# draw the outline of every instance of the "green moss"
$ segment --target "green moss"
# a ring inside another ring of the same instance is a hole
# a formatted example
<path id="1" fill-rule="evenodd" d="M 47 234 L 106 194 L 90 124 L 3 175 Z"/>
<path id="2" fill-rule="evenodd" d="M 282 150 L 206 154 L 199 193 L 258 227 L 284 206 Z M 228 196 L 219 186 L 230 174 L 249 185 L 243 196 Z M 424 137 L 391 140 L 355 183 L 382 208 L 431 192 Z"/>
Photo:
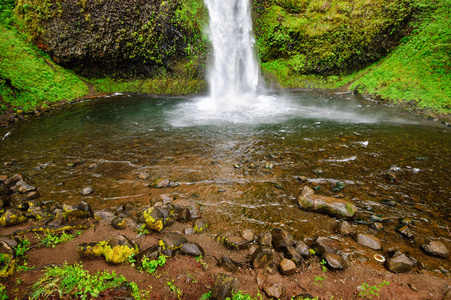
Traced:
<path id="1" fill-rule="evenodd" d="M 46 102 L 54 102 L 66 99 L 74 99 L 86 95 L 89 91 L 88 87 L 78 78 L 66 70 L 53 63 L 49 57 L 35 47 L 27 43 L 21 35 L 14 30 L 7 29 L 0 24 L 0 58 L 0 95 L 3 101 L 14 107 L 22 107 L 26 110 L 30 110 L 42 105 Z"/>
<path id="2" fill-rule="evenodd" d="M 16 263 L 16 261 L 11 254 L 0 254 L 2 257 L 0 265 L 0 278 L 5 278 L 13 274 L 15 269 Z"/>
<path id="3" fill-rule="evenodd" d="M 137 247 L 133 248 L 131 248 L 125 245 L 118 245 L 114 247 L 112 247 L 108 245 L 106 245 L 103 249 L 103 254 L 104 256 L 106 261 L 111 263 L 118 264 L 128 261 L 129 256 L 139 254 L 139 251 Z"/>

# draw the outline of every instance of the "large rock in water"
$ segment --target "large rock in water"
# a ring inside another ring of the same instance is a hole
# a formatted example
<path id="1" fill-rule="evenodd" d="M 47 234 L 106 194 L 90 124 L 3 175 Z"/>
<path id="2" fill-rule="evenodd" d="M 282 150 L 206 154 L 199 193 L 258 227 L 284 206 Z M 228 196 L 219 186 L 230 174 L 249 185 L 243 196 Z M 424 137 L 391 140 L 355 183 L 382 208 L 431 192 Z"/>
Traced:
<path id="1" fill-rule="evenodd" d="M 327 196 L 315 195 L 313 189 L 305 185 L 298 199 L 298 203 L 300 207 L 306 210 L 322 213 L 336 217 L 341 218 L 352 218 L 357 211 L 357 209 L 351 202 L 340 199 L 329 197 Z"/>
<path id="2" fill-rule="evenodd" d="M 355 238 L 357 242 L 365 246 L 375 250 L 380 250 L 381 248 L 381 243 L 380 239 L 372 235 L 368 234 L 364 234 L 360 233 L 361 234 L 357 234 Z"/>
<path id="3" fill-rule="evenodd" d="M 430 243 L 422 245 L 421 247 L 423 251 L 424 251 L 429 255 L 435 256 L 441 258 L 447 259 L 449 256 L 449 251 L 445 245 L 439 241 L 431 241 Z"/>

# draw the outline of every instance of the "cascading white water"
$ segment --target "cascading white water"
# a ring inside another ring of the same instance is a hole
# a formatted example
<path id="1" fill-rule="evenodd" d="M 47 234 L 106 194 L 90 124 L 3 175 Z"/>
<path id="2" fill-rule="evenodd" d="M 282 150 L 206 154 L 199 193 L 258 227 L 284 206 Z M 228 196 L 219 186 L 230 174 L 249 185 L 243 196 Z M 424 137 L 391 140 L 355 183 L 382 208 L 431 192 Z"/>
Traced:
<path id="1" fill-rule="evenodd" d="M 250 0 L 204 0 L 209 12 L 210 19 L 209 36 L 213 46 L 213 63 L 208 76 L 210 92 L 209 96 L 190 100 L 175 107 L 167 112 L 169 123 L 173 126 L 186 126 L 207 125 L 279 123 L 291 118 L 302 118 L 337 120 L 343 122 L 375 122 L 379 120 L 379 116 L 360 115 L 354 108 L 341 105 L 341 107 L 331 107 L 310 103 L 303 103 L 305 99 L 298 97 L 292 100 L 289 96 L 271 95 L 267 94 L 259 82 L 259 66 L 253 48 L 255 41 L 252 31 Z"/>
<path id="2" fill-rule="evenodd" d="M 251 14 L 249 0 L 206 0 L 205 3 L 208 9 L 210 21 L 209 26 L 209 36 L 213 46 L 213 54 L 214 62 L 209 74 L 208 79 L 210 90 L 210 96 L 213 101 L 228 102 L 234 99 L 246 97 L 247 98 L 256 96 L 259 79 L 259 69 L 253 48 L 255 41 L 252 31 L 252 27 Z"/>

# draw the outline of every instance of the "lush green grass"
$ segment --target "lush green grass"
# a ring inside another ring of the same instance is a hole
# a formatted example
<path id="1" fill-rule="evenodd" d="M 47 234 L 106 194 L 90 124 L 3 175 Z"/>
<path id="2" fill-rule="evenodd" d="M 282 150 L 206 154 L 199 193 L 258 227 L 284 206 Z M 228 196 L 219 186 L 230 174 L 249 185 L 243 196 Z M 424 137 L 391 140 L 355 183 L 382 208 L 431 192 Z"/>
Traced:
<path id="1" fill-rule="evenodd" d="M 392 53 L 386 58 L 368 69 L 346 78 L 341 83 L 356 79 L 349 88 L 356 89 L 362 92 L 379 95 L 394 102 L 413 101 L 420 108 L 431 108 L 441 112 L 451 112 L 451 0 L 442 0 L 431 15 L 425 18 L 411 36 L 404 39 L 403 43 Z"/>
<path id="2" fill-rule="evenodd" d="M 89 93 L 87 85 L 81 81 L 78 77 L 52 62 L 50 58 L 44 53 L 40 51 L 34 46 L 26 42 L 23 36 L 13 29 L 9 29 L 2 25 L 0 25 L 0 68 L 0 95 L 3 100 L 3 105 L 6 103 L 14 107 L 20 107 L 29 110 L 41 105 L 45 102 L 54 102 L 66 99 L 72 99 L 83 96 Z"/>

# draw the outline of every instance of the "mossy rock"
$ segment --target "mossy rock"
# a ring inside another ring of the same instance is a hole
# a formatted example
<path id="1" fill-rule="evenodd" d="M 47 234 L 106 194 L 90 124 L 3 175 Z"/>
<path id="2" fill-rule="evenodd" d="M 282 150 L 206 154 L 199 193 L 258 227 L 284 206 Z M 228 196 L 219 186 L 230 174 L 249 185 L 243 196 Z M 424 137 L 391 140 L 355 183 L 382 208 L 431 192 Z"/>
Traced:
<path id="1" fill-rule="evenodd" d="M 154 207 L 150 207 L 150 208 L 144 210 L 141 215 L 143 220 L 146 224 L 147 228 L 152 229 L 150 230 L 160 231 L 163 229 L 164 225 L 164 217 L 162 213 L 158 208 Z"/>
<path id="2" fill-rule="evenodd" d="M 182 247 L 182 245 L 188 242 L 184 236 L 178 233 L 167 233 L 160 242 L 160 245 L 162 249 L 178 250 Z"/>
<path id="3" fill-rule="evenodd" d="M 100 242 L 98 243 L 83 243 L 77 246 L 77 251 L 80 257 L 83 258 L 91 259 L 95 258 L 100 257 L 103 255 L 104 248 L 106 244 L 106 242 Z"/>
<path id="4" fill-rule="evenodd" d="M 0 226 L 10 226 L 17 225 L 26 221 L 27 219 L 25 215 L 21 211 L 14 209 L 10 209 L 5 212 L 0 218 Z"/>
<path id="5" fill-rule="evenodd" d="M 14 258 L 13 254 L 0 253 L 0 278 L 5 278 L 13 274 L 15 269 L 16 261 Z"/>
<path id="6" fill-rule="evenodd" d="M 138 245 L 134 243 L 126 237 L 122 235 L 117 235 L 109 240 L 104 247 L 103 252 L 104 257 L 107 262 L 115 264 L 119 264 L 124 262 L 128 260 L 128 259 L 132 254 L 137 255 L 139 254 L 139 249 Z"/>
<path id="7" fill-rule="evenodd" d="M 63 204 L 63 209 L 66 215 L 69 219 L 77 219 L 93 217 L 94 215 L 93 211 L 88 203 L 84 201 L 79 201 L 81 202 L 77 205 L 71 205 Z"/>

